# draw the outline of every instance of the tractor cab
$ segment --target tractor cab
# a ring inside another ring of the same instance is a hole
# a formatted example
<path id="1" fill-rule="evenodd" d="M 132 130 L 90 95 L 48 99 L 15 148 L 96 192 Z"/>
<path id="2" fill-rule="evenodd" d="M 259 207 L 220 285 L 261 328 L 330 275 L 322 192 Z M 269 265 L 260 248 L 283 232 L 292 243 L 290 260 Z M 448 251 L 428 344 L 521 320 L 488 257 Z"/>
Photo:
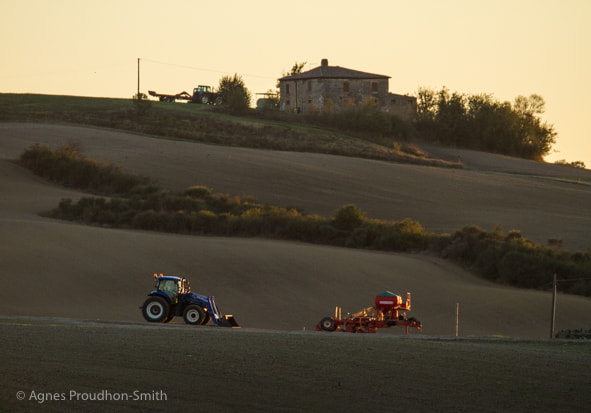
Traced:
<path id="1" fill-rule="evenodd" d="M 155 291 L 162 292 L 167 295 L 172 303 L 178 302 L 179 295 L 186 292 L 185 287 L 186 280 L 178 277 L 164 276 L 160 276 L 158 277 L 155 273 Z"/>
<path id="2" fill-rule="evenodd" d="M 196 88 L 194 88 L 194 94 L 212 93 L 212 89 L 211 86 L 206 86 L 200 85 Z"/>

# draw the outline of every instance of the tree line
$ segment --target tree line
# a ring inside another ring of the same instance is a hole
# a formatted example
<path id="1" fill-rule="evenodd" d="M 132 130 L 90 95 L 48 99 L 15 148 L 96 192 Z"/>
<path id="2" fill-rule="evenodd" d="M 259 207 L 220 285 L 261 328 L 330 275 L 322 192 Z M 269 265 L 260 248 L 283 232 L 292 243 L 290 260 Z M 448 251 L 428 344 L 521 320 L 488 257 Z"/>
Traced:
<path id="1" fill-rule="evenodd" d="M 557 134 L 553 126 L 541 120 L 540 116 L 545 111 L 545 100 L 535 93 L 528 97 L 520 96 L 516 97 L 513 102 L 501 102 L 489 94 L 470 95 L 451 92 L 445 87 L 438 91 L 423 87 L 418 89 L 417 98 L 416 129 L 423 137 L 431 141 L 447 145 L 480 150 L 535 160 L 542 160 L 543 156 L 548 154 L 556 140 Z"/>

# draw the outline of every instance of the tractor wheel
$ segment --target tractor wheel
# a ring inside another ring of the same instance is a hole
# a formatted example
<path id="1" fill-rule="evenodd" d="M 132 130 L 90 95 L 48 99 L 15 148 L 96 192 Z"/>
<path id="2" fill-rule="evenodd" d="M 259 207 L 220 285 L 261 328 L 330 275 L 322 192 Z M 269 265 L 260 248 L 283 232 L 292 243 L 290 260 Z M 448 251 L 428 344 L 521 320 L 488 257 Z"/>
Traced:
<path id="1" fill-rule="evenodd" d="M 204 94 L 201 98 L 201 103 L 206 104 L 210 103 L 209 102 L 209 96 L 205 95 Z"/>
<path id="2" fill-rule="evenodd" d="M 150 322 L 161 322 L 168 317 L 169 308 L 169 304 L 164 298 L 160 297 L 149 297 L 145 302 L 142 308 L 142 313 L 145 319 Z"/>
<path id="3" fill-rule="evenodd" d="M 216 105 L 222 105 L 223 103 L 223 98 L 221 96 L 217 96 L 219 97 L 216 97 L 215 102 Z"/>
<path id="4" fill-rule="evenodd" d="M 205 312 L 204 318 L 202 322 L 201 321 L 201 325 L 205 325 L 209 322 L 211 318 L 209 313 L 207 312 Z"/>
<path id="5" fill-rule="evenodd" d="M 188 305 L 185 310 L 183 316 L 185 323 L 192 325 L 201 325 L 205 318 L 205 313 L 203 309 L 199 306 L 195 305 Z"/>
<path id="6" fill-rule="evenodd" d="M 333 332 L 331 331 L 335 331 L 336 328 L 335 323 L 333 318 L 329 317 L 325 317 L 320 321 L 320 325 L 323 330 Z"/>

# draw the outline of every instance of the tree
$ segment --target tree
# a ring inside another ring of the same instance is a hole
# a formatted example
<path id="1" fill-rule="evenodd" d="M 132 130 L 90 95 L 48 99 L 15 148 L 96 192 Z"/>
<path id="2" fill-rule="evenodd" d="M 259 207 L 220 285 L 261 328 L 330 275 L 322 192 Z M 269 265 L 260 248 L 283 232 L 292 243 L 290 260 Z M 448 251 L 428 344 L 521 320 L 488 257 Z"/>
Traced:
<path id="1" fill-rule="evenodd" d="M 307 62 L 303 62 L 299 63 L 296 61 L 292 67 L 291 71 L 290 71 L 289 75 L 293 75 L 297 74 L 302 73 L 303 70 Z"/>
<path id="2" fill-rule="evenodd" d="M 543 114 L 545 110 L 545 102 L 541 95 L 533 94 L 528 98 L 520 95 L 515 98 L 514 103 L 514 109 L 518 114 L 525 115 L 534 115 Z"/>
<path id="3" fill-rule="evenodd" d="M 251 98 L 251 94 L 246 87 L 242 76 L 235 74 L 232 76 L 225 76 L 220 79 L 218 91 L 223 97 L 224 102 L 223 106 L 233 113 L 243 113 L 249 109 Z"/>
<path id="4" fill-rule="evenodd" d="M 416 128 L 427 138 L 444 144 L 484 150 L 541 161 L 543 156 L 548 154 L 556 140 L 556 133 L 553 126 L 542 121 L 539 116 L 544 113 L 545 103 L 541 96 L 533 94 L 528 97 L 518 96 L 512 106 L 510 102 L 501 103 L 489 94 L 469 95 L 451 93 L 444 87 L 438 92 L 425 88 L 418 88 Z"/>
<path id="5" fill-rule="evenodd" d="M 303 70 L 307 62 L 303 62 L 299 63 L 296 61 L 289 72 L 284 72 L 281 77 L 285 77 L 290 76 L 297 74 L 302 73 Z M 279 81 L 277 81 L 276 88 L 279 89 Z"/>
<path id="6" fill-rule="evenodd" d="M 437 98 L 435 92 L 431 89 L 423 87 L 419 87 L 417 91 L 417 121 L 432 121 L 434 118 L 437 105 Z"/>
<path id="7" fill-rule="evenodd" d="M 142 93 L 136 93 L 132 98 L 133 104 L 135 108 L 138 119 L 150 113 L 151 109 L 151 102 L 146 94 Z"/>
<path id="8" fill-rule="evenodd" d="M 528 97 L 518 96 L 514 101 L 514 110 L 520 120 L 520 134 L 519 136 L 522 150 L 519 156 L 531 159 L 540 160 L 550 152 L 552 146 L 556 141 L 557 134 L 552 125 L 542 121 L 538 115 L 543 114 L 545 109 L 545 101 L 541 96 L 533 94 Z"/>
<path id="9" fill-rule="evenodd" d="M 439 93 L 439 98 L 435 120 L 438 125 L 438 141 L 454 145 L 467 146 L 469 147 L 471 143 L 470 137 L 466 134 L 466 99 L 464 95 L 456 92 L 450 95 L 449 90 L 444 87 Z"/>

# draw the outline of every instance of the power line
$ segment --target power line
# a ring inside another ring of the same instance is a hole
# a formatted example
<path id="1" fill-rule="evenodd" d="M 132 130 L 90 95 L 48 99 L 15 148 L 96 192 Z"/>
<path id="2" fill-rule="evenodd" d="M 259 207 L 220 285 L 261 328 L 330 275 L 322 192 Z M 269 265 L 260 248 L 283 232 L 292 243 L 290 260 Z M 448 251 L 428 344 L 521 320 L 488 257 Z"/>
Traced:
<path id="1" fill-rule="evenodd" d="M 569 282 L 574 281 L 591 281 L 591 277 L 587 277 L 585 278 L 567 279 L 557 279 L 557 283 Z M 553 284 L 553 280 L 549 282 L 544 284 L 539 287 L 545 287 L 549 286 Z"/>
<path id="2" fill-rule="evenodd" d="M 228 71 L 198 67 L 181 64 L 164 62 L 153 60 L 154 59 L 141 58 L 142 61 L 146 61 L 152 63 L 157 64 L 174 67 L 177 67 L 190 70 L 210 72 L 217 73 L 229 74 L 238 73 L 234 71 Z M 245 76 L 258 78 L 265 79 L 272 79 L 276 81 L 277 77 L 264 76 L 260 75 L 248 74 L 242 74 Z"/>

